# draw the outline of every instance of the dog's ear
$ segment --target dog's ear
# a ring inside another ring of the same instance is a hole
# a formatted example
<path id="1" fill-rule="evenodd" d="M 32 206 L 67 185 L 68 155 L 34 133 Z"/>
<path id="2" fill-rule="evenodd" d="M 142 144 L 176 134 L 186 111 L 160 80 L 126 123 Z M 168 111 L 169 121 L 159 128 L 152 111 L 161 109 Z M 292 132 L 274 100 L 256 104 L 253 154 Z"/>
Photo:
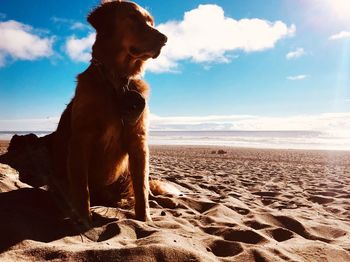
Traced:
<path id="1" fill-rule="evenodd" d="M 93 11 L 88 15 L 87 20 L 95 29 L 98 33 L 100 33 L 105 32 L 109 30 L 111 26 L 110 22 L 113 18 L 115 14 L 118 4 L 122 1 L 113 1 L 103 0 L 101 5 L 93 10 Z"/>
<path id="2" fill-rule="evenodd" d="M 96 8 L 88 15 L 87 20 L 95 29 L 97 32 L 101 31 L 106 23 L 107 18 L 106 16 L 108 12 L 108 8 L 106 4 L 104 4 Z"/>

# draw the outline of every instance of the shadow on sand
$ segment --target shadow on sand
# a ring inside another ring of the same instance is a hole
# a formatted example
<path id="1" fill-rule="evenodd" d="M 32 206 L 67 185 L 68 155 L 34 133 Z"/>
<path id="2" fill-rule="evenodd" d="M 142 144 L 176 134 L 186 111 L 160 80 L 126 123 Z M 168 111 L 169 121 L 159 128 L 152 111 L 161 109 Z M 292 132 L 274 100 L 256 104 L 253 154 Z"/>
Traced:
<path id="1" fill-rule="evenodd" d="M 0 245 L 0 254 L 13 246 L 24 240 L 32 240 L 47 243 L 69 236 L 78 236 L 83 234 L 92 229 L 83 228 L 75 224 L 61 212 L 60 208 L 57 207 L 56 202 L 52 197 L 50 193 L 42 189 L 24 188 L 8 192 L 0 193 L 0 230 L 1 234 Z M 110 223 L 116 219 L 105 218 L 95 213 L 93 215 L 93 227 L 100 227 L 107 225 L 106 229 L 103 234 L 99 235 L 96 239 L 90 239 L 99 242 L 111 237 L 110 235 L 116 235 L 120 233 L 120 229 L 116 223 Z M 90 236 L 84 235 L 88 238 Z"/>
<path id="2" fill-rule="evenodd" d="M 47 175 L 51 172 L 50 153 L 50 143 L 53 133 L 43 138 L 39 138 L 34 135 L 16 136 L 12 139 L 7 153 L 0 156 L 0 162 L 9 165 L 18 171 L 20 181 L 30 185 L 34 188 L 22 188 L 7 192 L 0 193 L 0 254 L 23 240 L 33 240 L 47 243 L 68 236 L 78 236 L 84 234 L 89 238 L 85 233 L 92 228 L 88 228 L 75 224 L 67 217 L 67 207 L 61 201 L 48 191 L 39 188 L 47 183 Z M 108 225 L 104 233 L 114 235 L 119 234 L 120 230 L 116 223 L 109 224 L 112 220 L 93 213 L 93 228 Z M 111 236 L 102 235 L 90 240 L 100 241 Z M 7 179 L 4 175 L 1 179 Z"/>

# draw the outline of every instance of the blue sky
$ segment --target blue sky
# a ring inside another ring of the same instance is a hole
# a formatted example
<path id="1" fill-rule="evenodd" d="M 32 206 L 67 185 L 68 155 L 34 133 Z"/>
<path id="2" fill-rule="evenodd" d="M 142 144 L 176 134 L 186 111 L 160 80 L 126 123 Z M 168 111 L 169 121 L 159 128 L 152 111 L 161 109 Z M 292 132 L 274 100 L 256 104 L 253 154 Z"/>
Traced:
<path id="1" fill-rule="evenodd" d="M 170 36 L 169 43 L 159 60 L 153 61 L 146 72 L 145 78 L 151 87 L 150 109 L 154 118 L 172 122 L 177 117 L 195 117 L 199 122 L 206 121 L 206 116 L 257 116 L 261 118 L 292 118 L 298 116 L 314 116 L 313 120 L 332 114 L 344 122 L 350 118 L 350 3 L 346 0 L 270 0 L 266 1 L 252 0 L 231 0 L 211 1 L 143 0 L 137 2 L 154 15 L 158 28 Z M 7 129 L 10 121 L 33 119 L 57 118 L 71 99 L 75 86 L 75 76 L 86 68 L 89 55 L 89 48 L 93 39 L 93 30 L 86 22 L 86 14 L 98 4 L 98 0 L 78 1 L 37 1 L 5 0 L 0 5 L 0 38 L 7 39 L 0 44 L 0 129 Z M 229 124 L 235 120 L 224 120 Z M 252 127 L 258 126 L 258 119 Z M 30 37 L 20 37 L 23 33 Z"/>

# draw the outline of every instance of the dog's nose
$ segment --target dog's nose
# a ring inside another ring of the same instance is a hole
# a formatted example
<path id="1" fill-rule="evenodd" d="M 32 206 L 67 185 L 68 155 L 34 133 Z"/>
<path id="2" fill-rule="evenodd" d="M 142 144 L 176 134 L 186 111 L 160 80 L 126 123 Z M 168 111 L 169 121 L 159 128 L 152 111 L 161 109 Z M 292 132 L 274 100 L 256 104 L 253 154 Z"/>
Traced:
<path id="1" fill-rule="evenodd" d="M 160 40 L 164 45 L 166 43 L 168 39 L 164 34 L 160 33 Z"/>

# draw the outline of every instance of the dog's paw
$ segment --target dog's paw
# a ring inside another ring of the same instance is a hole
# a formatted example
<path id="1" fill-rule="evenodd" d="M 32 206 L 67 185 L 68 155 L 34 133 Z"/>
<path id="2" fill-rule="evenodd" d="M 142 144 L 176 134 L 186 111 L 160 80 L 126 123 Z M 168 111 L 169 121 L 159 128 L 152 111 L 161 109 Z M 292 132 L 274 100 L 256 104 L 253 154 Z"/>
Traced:
<path id="1" fill-rule="evenodd" d="M 71 214 L 70 216 L 73 222 L 80 230 L 80 231 L 84 231 L 88 230 L 93 227 L 92 218 L 92 216 L 90 212 L 86 213 L 78 212 L 75 210 L 71 210 Z"/>
<path id="2" fill-rule="evenodd" d="M 140 213 L 142 214 L 137 214 L 135 215 L 135 219 L 143 222 L 151 222 L 153 221 L 149 213 Z"/>

